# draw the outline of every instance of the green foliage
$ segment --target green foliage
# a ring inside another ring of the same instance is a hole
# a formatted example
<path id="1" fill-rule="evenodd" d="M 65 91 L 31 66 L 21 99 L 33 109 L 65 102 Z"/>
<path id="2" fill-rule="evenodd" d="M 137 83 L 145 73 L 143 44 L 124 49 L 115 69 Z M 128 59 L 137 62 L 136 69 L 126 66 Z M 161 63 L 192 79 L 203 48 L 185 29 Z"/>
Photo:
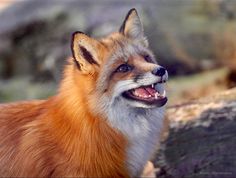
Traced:
<path id="1" fill-rule="evenodd" d="M 15 78 L 10 80 L 4 81 L 0 81 L 0 103 L 21 100 L 40 99 L 44 99 L 55 94 L 56 88 L 56 84 L 51 82 L 52 83 L 33 83 L 27 78 Z"/>

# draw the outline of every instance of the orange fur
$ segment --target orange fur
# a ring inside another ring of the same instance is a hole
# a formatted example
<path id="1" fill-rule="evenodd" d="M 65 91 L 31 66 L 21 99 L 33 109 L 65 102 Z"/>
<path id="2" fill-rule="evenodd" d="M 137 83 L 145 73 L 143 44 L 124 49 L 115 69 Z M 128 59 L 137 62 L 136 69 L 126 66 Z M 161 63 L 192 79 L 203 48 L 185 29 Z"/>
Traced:
<path id="1" fill-rule="evenodd" d="M 75 78 L 71 76 L 75 69 L 73 65 L 68 65 L 66 71 L 65 77 L 60 91 L 58 95 L 45 101 L 41 101 L 23 102 L 5 105 L 0 105 L 0 176 L 61 176 L 110 177 L 128 177 L 128 173 L 125 166 L 125 149 L 127 141 L 119 132 L 110 127 L 102 116 L 96 115 L 90 112 L 85 100 L 82 96 L 86 93 L 82 91 L 91 90 L 87 88 L 81 91 L 74 82 Z M 81 80 L 79 76 L 76 81 L 81 81 L 82 87 L 86 80 Z"/>

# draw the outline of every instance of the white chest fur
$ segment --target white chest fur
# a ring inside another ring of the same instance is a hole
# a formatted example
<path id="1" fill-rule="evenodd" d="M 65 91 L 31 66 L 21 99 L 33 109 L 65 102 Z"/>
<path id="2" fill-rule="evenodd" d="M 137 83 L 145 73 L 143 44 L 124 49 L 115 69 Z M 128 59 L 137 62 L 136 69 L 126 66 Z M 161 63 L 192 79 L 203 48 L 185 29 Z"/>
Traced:
<path id="1" fill-rule="evenodd" d="M 160 108 L 152 108 L 148 109 L 144 108 L 138 108 L 130 107 L 127 103 L 122 100 L 117 100 L 119 101 L 114 102 L 108 113 L 109 117 L 108 118 L 111 125 L 121 131 L 128 138 L 129 142 L 127 153 L 127 165 L 132 177 L 133 176 L 137 176 L 143 168 L 146 163 L 150 158 L 153 153 L 158 142 L 161 130 L 163 123 L 164 111 L 164 107 Z"/>

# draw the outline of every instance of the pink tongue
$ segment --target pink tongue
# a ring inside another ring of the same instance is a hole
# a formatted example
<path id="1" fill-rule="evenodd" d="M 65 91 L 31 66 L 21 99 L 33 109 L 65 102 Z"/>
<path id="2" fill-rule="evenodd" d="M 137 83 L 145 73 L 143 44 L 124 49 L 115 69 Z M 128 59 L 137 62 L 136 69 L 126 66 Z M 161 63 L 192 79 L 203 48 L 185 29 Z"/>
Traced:
<path id="1" fill-rule="evenodd" d="M 137 94 L 143 96 L 147 96 L 152 95 L 150 96 L 155 96 L 156 90 L 150 87 L 145 87 L 147 88 L 139 88 L 135 89 L 135 94 Z"/>
<path id="2" fill-rule="evenodd" d="M 135 88 L 135 93 L 136 95 L 145 96 L 149 96 L 150 95 L 148 91 L 147 91 L 143 88 L 137 88 L 136 90 Z"/>
<path id="3" fill-rule="evenodd" d="M 146 87 L 145 89 L 149 92 L 150 95 L 155 96 L 156 90 L 155 89 L 150 87 Z"/>

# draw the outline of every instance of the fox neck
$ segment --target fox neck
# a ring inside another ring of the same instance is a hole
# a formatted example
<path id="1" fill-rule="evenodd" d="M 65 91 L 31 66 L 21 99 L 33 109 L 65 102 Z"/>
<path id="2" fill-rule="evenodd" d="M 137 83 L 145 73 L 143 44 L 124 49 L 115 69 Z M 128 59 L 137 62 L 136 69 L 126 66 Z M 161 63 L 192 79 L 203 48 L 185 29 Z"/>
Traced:
<path id="1" fill-rule="evenodd" d="M 140 170 L 142 170 L 147 161 L 151 159 L 151 157 L 155 150 L 158 142 L 162 127 L 164 111 L 164 108 L 149 108 L 151 109 L 143 108 L 135 108 L 130 106 L 125 100 L 121 98 L 117 98 L 113 103 L 109 111 L 109 115 L 108 119 L 112 126 L 122 132 L 128 139 L 128 143 L 129 143 L 128 147 L 126 151 L 127 157 L 126 163 L 130 173 L 131 173 L 132 177 L 135 176 L 140 175 Z"/>
<path id="2" fill-rule="evenodd" d="M 129 177 L 125 162 L 126 153 L 125 153 L 127 142 L 126 138 L 119 132 L 110 126 L 103 117 L 94 113 L 88 108 L 86 98 L 83 97 L 84 93 L 77 88 L 73 77 L 67 73 L 66 77 L 61 84 L 59 93 L 57 96 L 54 108 L 51 113 L 54 119 L 53 124 L 53 129 L 58 131 L 53 135 L 63 144 L 58 145 L 64 145 L 62 149 L 70 160 L 71 165 L 76 165 L 84 174 L 78 176 L 103 177 Z M 80 88 L 84 85 L 80 83 Z"/>

